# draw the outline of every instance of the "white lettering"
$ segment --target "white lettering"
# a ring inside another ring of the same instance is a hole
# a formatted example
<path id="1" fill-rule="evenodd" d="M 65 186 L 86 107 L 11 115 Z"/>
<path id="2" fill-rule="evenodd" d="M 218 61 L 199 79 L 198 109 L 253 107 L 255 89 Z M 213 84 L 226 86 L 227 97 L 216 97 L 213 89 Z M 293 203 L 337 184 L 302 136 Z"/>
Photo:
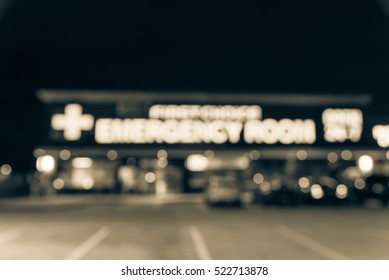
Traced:
<path id="1" fill-rule="evenodd" d="M 257 120 L 253 121 L 249 121 L 245 124 L 244 131 L 244 140 L 248 143 L 257 143 L 274 144 L 278 142 L 285 144 L 313 144 L 316 140 L 316 130 L 314 121 L 309 119 L 303 120 L 298 119 L 294 120 L 288 119 L 284 119 L 277 121 L 274 119 L 266 119 L 262 121 Z"/>
<path id="2" fill-rule="evenodd" d="M 98 119 L 96 122 L 95 134 L 95 138 L 97 143 L 112 143 L 111 136 L 111 124 L 112 120 L 110 119 Z"/>
<path id="3" fill-rule="evenodd" d="M 323 111 L 322 118 L 323 123 L 324 127 L 324 137 L 327 142 L 345 142 L 346 140 L 350 140 L 353 142 L 358 142 L 361 137 L 363 126 L 363 115 L 361 110 L 357 109 L 327 109 Z"/>
<path id="4" fill-rule="evenodd" d="M 389 147 L 389 125 L 375 125 L 372 130 L 372 133 L 374 138 L 379 146 L 384 148 Z"/>
<path id="5" fill-rule="evenodd" d="M 262 110 L 260 106 L 254 105 L 179 105 L 163 105 L 157 104 L 150 107 L 149 112 L 149 118 L 154 119 L 169 120 L 197 120 L 210 121 L 214 120 L 233 121 L 242 121 L 253 120 L 262 118 Z"/>
<path id="6" fill-rule="evenodd" d="M 213 143 L 220 144 L 228 142 L 235 143 L 239 142 L 243 126 L 242 122 L 229 122 L 218 120 L 207 122 L 196 120 L 165 120 L 165 121 L 153 119 L 98 119 L 96 123 L 96 130 L 95 134 L 96 142 L 101 143 L 167 143 L 171 144 L 180 143 Z"/>
<path id="7" fill-rule="evenodd" d="M 226 126 L 226 128 L 228 136 L 229 142 L 234 143 L 238 143 L 240 140 L 240 135 L 242 131 L 243 127 L 243 124 L 240 122 L 233 122 Z"/>

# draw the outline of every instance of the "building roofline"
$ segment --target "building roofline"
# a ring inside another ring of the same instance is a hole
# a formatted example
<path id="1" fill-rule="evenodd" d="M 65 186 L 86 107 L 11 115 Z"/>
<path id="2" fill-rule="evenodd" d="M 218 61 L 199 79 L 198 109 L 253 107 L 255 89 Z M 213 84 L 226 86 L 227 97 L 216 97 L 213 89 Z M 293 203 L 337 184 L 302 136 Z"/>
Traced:
<path id="1" fill-rule="evenodd" d="M 219 103 L 222 101 L 226 103 L 255 104 L 267 105 L 298 106 L 365 106 L 370 105 L 373 101 L 373 95 L 368 93 L 331 93 L 327 92 L 323 93 L 273 93 L 265 92 L 267 93 L 212 92 L 174 91 L 128 91 L 106 90 L 94 90 L 40 89 L 37 93 L 38 98 L 45 103 L 59 103 L 78 102 L 95 103 L 143 101 L 146 102 L 166 102 L 211 103 Z"/>

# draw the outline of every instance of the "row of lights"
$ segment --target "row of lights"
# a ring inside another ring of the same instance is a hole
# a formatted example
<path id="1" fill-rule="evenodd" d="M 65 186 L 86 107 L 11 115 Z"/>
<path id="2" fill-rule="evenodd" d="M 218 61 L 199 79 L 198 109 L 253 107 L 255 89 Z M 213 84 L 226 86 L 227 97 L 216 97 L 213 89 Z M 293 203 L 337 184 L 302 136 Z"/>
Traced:
<path id="1" fill-rule="evenodd" d="M 309 179 L 305 177 L 300 177 L 299 182 L 300 190 L 304 193 L 310 193 L 313 198 L 318 200 L 323 198 L 325 194 L 323 188 L 318 184 L 314 184 L 310 187 Z M 280 189 L 279 185 L 275 185 L 268 181 L 264 181 L 264 176 L 260 173 L 256 173 L 253 178 L 255 183 L 260 185 L 261 192 L 266 195 L 269 195 L 272 191 L 276 191 Z M 336 188 L 335 193 L 336 197 L 340 199 L 345 199 L 348 195 L 348 191 L 347 187 L 343 184 L 339 184 Z"/>
<path id="2" fill-rule="evenodd" d="M 349 150 L 343 150 L 340 155 L 342 159 L 347 161 L 351 160 L 353 156 L 351 151 Z M 332 163 L 336 163 L 337 162 L 339 158 L 337 153 L 333 152 L 330 152 L 327 156 L 327 160 Z"/>
<path id="3" fill-rule="evenodd" d="M 202 171 L 206 169 L 209 163 L 209 160 L 214 157 L 214 153 L 212 150 L 208 150 L 204 152 L 204 155 L 189 155 L 185 163 L 187 168 L 192 171 Z M 51 173 L 55 168 L 55 160 L 53 156 L 49 155 L 40 155 L 45 152 L 41 149 L 36 149 L 33 154 L 38 157 L 36 164 L 37 170 L 46 173 Z M 373 167 L 373 161 L 371 157 L 367 155 L 363 155 L 358 160 L 358 165 L 362 172 L 370 172 Z M 92 159 L 85 157 L 80 157 L 78 158 L 74 158 L 72 162 L 73 166 L 77 168 L 88 168 L 92 166 Z M 157 155 L 158 160 L 157 163 L 158 167 L 163 168 L 167 167 L 168 163 L 167 159 L 168 153 L 164 150 L 158 150 Z M 71 157 L 70 150 L 64 149 L 60 151 L 59 156 L 62 160 L 69 160 Z M 295 157 L 300 160 L 305 160 L 309 154 L 304 150 L 298 150 Z M 109 150 L 106 155 L 109 160 L 116 160 L 118 156 L 117 150 Z M 352 159 L 352 152 L 348 150 L 341 151 L 341 159 L 348 160 Z M 327 158 L 329 162 L 334 163 L 338 160 L 338 155 L 334 151 L 328 154 Z M 252 160 L 255 160 L 259 159 L 260 155 L 259 151 L 254 150 L 248 153 L 248 157 Z M 9 165 L 3 165 L 1 172 L 2 174 L 6 174 L 10 168 Z M 389 151 L 386 156 L 389 158 Z"/>
<path id="4" fill-rule="evenodd" d="M 38 171 L 45 173 L 50 173 L 54 171 L 56 165 L 56 161 L 53 155 L 45 154 L 43 149 L 36 149 L 34 152 L 34 156 L 37 158 L 36 163 L 36 167 Z M 72 160 L 72 165 L 76 168 L 90 168 L 93 163 L 92 159 L 87 157 L 77 157 Z M 71 157 L 71 152 L 66 149 L 62 149 L 59 154 L 59 158 L 62 160 L 69 160 Z M 113 150 L 109 150 L 106 155 L 108 159 L 112 161 L 117 159 L 118 155 L 117 151 Z"/>
<path id="5" fill-rule="evenodd" d="M 299 150 L 295 153 L 288 153 L 287 155 L 287 159 L 290 160 L 296 159 L 301 160 L 306 160 L 308 157 L 308 152 L 305 150 Z M 253 150 L 249 152 L 244 154 L 245 157 L 250 159 L 251 160 L 258 160 L 260 157 L 260 152 L 257 150 Z M 344 150 L 340 153 L 340 157 L 344 160 L 348 161 L 352 159 L 353 155 L 351 151 L 349 150 Z M 327 160 L 332 163 L 338 162 L 339 158 L 338 154 L 334 152 L 330 152 L 327 156 Z M 215 153 L 211 150 L 206 150 L 208 151 L 205 151 L 203 156 L 209 160 L 213 158 Z M 389 159 L 389 150 L 386 154 L 387 159 Z M 203 162 L 205 162 L 204 159 Z M 197 154 L 196 157 L 198 156 Z"/>
<path id="6" fill-rule="evenodd" d="M 159 150 L 157 153 L 157 166 L 160 168 L 166 168 L 168 164 L 168 154 L 166 150 Z M 155 182 L 157 178 L 155 173 L 150 171 L 145 174 L 144 178 L 147 183 L 151 184 Z"/>
<path id="7" fill-rule="evenodd" d="M 66 149 L 62 149 L 59 154 L 59 158 L 62 160 L 69 160 L 71 157 L 71 153 L 70 151 Z M 118 154 L 116 150 L 109 150 L 106 154 L 107 158 L 110 160 L 116 160 L 118 156 Z M 43 156 L 45 153 L 46 152 L 42 149 L 38 148 L 34 150 L 34 156 L 37 158 Z"/>

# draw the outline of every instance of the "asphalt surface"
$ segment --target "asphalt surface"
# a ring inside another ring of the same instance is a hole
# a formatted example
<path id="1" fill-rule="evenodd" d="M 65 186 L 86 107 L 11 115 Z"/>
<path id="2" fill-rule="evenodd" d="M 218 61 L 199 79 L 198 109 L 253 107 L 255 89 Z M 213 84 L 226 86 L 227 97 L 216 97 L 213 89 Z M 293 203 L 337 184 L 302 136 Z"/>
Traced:
<path id="1" fill-rule="evenodd" d="M 156 200 L 112 198 L 103 203 L 98 199 L 89 198 L 87 204 L 85 199 L 74 197 L 61 202 L 40 203 L 41 207 L 36 204 L 16 201 L 5 204 L 0 202 L 0 259 L 276 259 L 387 259 L 389 255 L 389 208 L 365 207 L 359 208 L 345 207 L 333 208 L 329 207 L 267 208 L 256 205 L 247 205 L 241 208 L 209 208 L 196 199 L 178 200 L 167 200 L 160 203 Z"/>

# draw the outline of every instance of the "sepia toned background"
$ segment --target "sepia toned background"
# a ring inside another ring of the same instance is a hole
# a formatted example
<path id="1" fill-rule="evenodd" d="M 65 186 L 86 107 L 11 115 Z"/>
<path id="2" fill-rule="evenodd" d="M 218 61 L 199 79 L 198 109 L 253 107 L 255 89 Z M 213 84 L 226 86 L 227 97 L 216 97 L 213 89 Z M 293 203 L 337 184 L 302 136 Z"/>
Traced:
<path id="1" fill-rule="evenodd" d="M 388 258 L 389 142 L 388 86 L 389 60 L 389 5 L 386 0 L 294 1 L 57 1 L 0 0 L 0 259 L 384 259 Z"/>

